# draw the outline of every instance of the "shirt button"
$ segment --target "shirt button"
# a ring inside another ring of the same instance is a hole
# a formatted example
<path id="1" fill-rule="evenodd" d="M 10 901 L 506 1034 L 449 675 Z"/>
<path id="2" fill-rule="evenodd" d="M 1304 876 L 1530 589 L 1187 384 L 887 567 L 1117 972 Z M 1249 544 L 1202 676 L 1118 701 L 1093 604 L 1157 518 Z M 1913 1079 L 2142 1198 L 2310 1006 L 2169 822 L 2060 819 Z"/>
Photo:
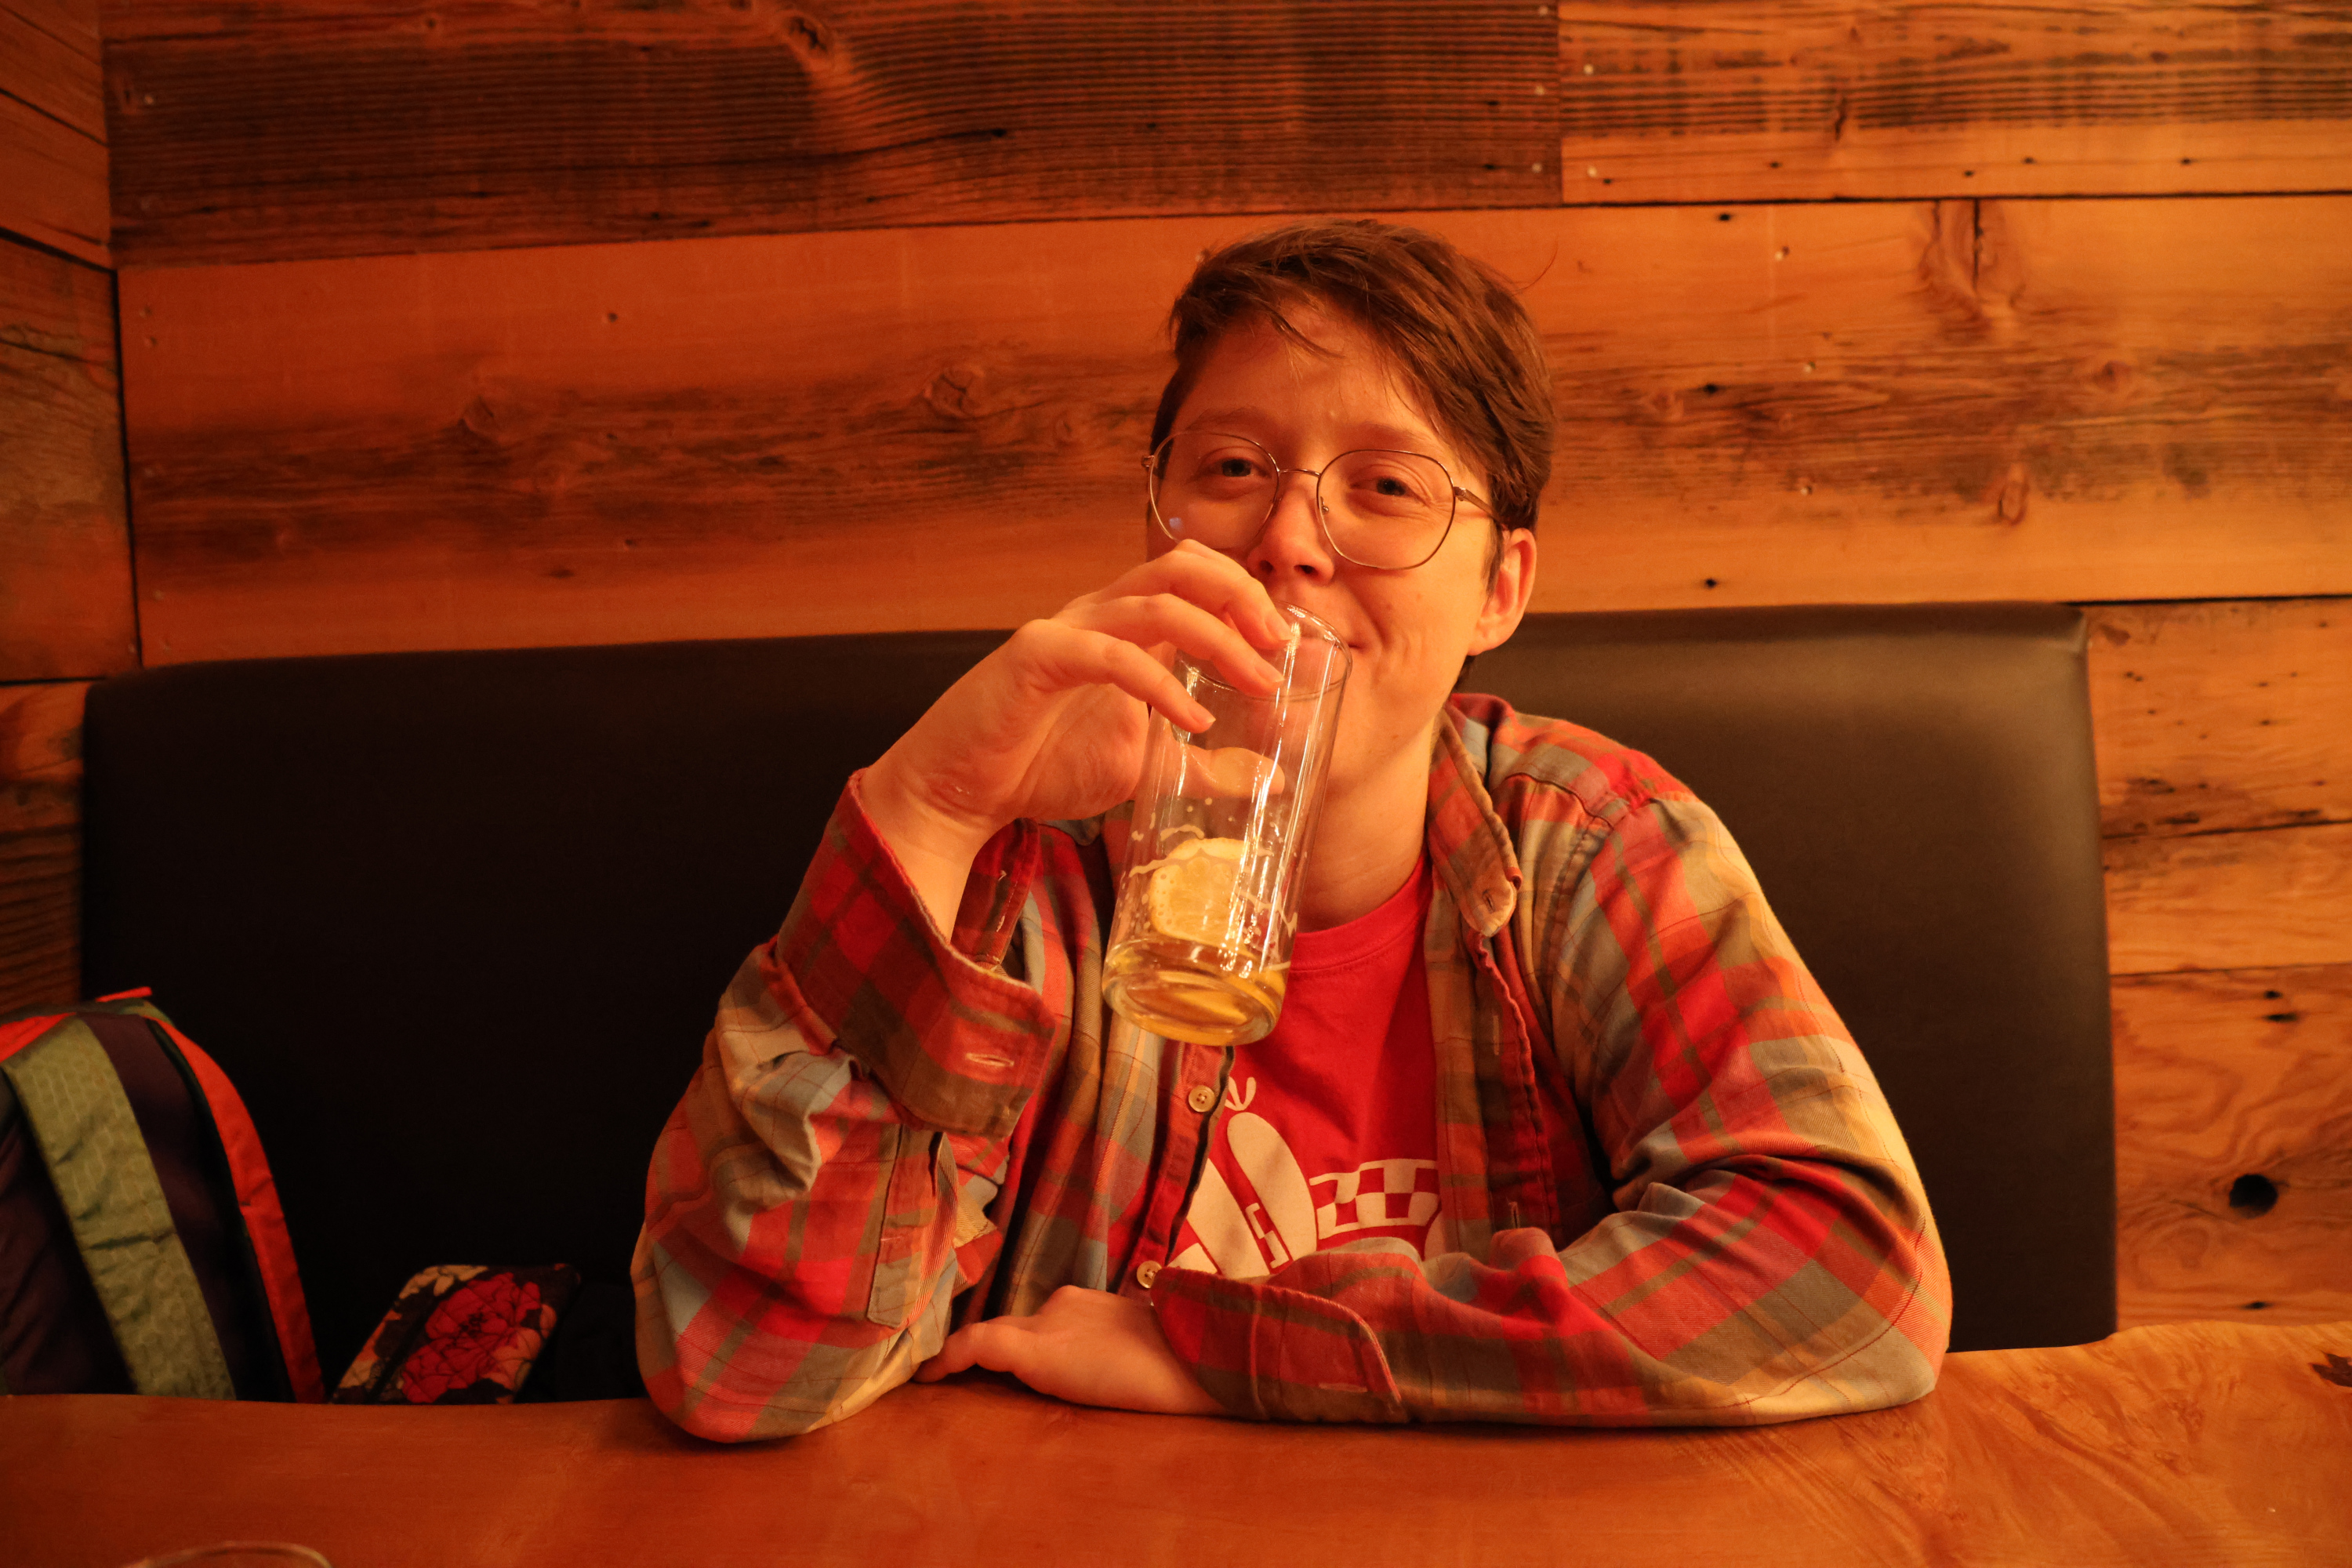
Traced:
<path id="1" fill-rule="evenodd" d="M 1134 1272 L 1137 1284 L 1146 1289 L 1150 1289 L 1154 1284 L 1161 1269 L 1162 1265 L 1154 1261 L 1147 1261 L 1140 1264 Z"/>
<path id="2" fill-rule="evenodd" d="M 1216 1092 L 1206 1085 L 1194 1088 L 1189 1094 L 1187 1103 L 1195 1113 L 1207 1113 L 1216 1101 Z"/>

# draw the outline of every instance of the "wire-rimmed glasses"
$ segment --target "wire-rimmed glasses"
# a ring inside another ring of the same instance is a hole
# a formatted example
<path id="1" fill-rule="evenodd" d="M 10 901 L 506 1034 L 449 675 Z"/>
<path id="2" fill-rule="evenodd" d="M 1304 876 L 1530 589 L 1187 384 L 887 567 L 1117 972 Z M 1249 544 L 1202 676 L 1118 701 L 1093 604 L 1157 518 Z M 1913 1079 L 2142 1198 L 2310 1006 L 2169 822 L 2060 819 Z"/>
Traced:
<path id="1" fill-rule="evenodd" d="M 1170 436 L 1144 458 L 1152 516 L 1171 539 L 1194 539 L 1223 552 L 1244 551 L 1255 542 L 1276 509 L 1285 474 L 1309 474 L 1315 479 L 1314 510 L 1327 544 L 1341 558 L 1369 568 L 1401 570 L 1418 566 L 1434 555 L 1449 532 L 1460 500 L 1491 512 L 1489 502 L 1455 484 L 1442 461 L 1426 454 L 1390 449 L 1363 449 L 1341 453 L 1318 470 L 1283 468 L 1266 447 L 1250 437 L 1223 432 L 1186 431 Z"/>

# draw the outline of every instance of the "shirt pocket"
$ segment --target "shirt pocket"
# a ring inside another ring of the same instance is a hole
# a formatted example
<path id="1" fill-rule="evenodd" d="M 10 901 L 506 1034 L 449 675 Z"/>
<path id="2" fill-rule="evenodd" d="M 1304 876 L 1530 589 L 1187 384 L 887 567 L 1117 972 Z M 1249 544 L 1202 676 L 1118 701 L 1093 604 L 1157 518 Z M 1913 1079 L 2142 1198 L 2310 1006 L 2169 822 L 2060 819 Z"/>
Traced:
<path id="1" fill-rule="evenodd" d="M 951 1163 L 946 1155 L 944 1133 L 901 1123 L 889 1130 L 888 1178 L 871 1253 L 874 1262 L 866 1313 L 869 1321 L 894 1329 L 902 1329 L 930 1295 L 952 1260 L 959 1208 Z"/>

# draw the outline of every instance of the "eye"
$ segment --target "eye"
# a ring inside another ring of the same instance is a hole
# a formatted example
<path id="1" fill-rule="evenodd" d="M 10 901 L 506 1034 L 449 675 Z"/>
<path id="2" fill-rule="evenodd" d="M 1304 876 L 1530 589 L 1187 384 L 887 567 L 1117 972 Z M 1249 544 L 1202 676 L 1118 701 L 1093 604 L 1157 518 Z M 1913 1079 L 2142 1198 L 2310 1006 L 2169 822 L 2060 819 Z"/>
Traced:
<path id="1" fill-rule="evenodd" d="M 1427 460 L 1411 455 L 1363 454 L 1349 459 L 1345 475 L 1348 494 L 1358 502 L 1390 507 L 1430 507 L 1444 491 L 1443 473 Z"/>
<path id="2" fill-rule="evenodd" d="M 1227 435 L 1198 434 L 1179 437 L 1171 454 L 1171 471 L 1195 485 L 1231 489 L 1258 485 L 1270 481 L 1274 474 L 1269 458 L 1263 451 L 1245 441 Z"/>

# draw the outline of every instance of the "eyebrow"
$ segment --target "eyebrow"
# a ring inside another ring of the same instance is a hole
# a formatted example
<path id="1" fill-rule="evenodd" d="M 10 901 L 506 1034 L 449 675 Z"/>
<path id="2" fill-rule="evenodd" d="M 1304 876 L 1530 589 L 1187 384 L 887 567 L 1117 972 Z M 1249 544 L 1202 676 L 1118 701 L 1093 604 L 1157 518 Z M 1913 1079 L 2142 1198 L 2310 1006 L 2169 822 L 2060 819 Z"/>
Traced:
<path id="1" fill-rule="evenodd" d="M 1374 422 L 1348 426 L 1359 437 L 1372 441 L 1376 449 L 1416 450 L 1444 446 L 1443 439 L 1432 432 Z M 1243 406 L 1202 412 L 1185 423 L 1187 431 L 1211 430 L 1223 423 L 1264 427 L 1276 422 L 1265 410 L 1254 406 Z M 1234 433 L 1249 434 L 1245 428 Z"/>

